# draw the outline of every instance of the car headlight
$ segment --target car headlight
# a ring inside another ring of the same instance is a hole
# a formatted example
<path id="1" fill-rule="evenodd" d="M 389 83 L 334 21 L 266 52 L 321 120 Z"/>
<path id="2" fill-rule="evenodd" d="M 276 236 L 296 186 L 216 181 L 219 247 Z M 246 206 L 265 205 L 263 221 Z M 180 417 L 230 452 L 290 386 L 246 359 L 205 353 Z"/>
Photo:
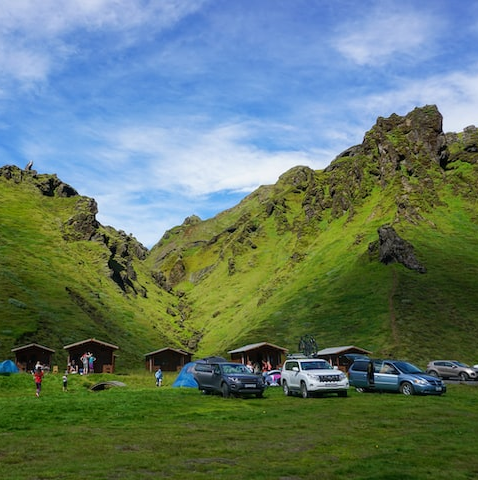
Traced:
<path id="1" fill-rule="evenodd" d="M 307 373 L 306 376 L 311 379 L 316 380 L 320 380 L 320 376 L 315 374 Z"/>
<path id="2" fill-rule="evenodd" d="M 230 382 L 234 383 L 238 383 L 240 382 L 239 378 L 235 377 L 229 377 Z"/>
<path id="3" fill-rule="evenodd" d="M 429 383 L 429 382 L 423 379 L 415 379 L 414 378 L 413 383 L 421 385 L 428 385 Z"/>

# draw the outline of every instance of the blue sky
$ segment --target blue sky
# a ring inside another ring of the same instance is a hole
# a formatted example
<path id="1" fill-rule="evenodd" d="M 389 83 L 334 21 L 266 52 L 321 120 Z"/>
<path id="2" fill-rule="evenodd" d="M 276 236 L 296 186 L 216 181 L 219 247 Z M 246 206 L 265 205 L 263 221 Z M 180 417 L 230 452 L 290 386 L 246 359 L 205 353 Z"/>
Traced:
<path id="1" fill-rule="evenodd" d="M 150 248 L 168 230 L 193 214 L 206 219 L 234 205 L 261 184 L 274 184 L 280 175 L 297 164 L 323 170 L 341 151 L 360 142 L 379 116 L 404 115 L 418 105 L 436 104 L 444 117 L 444 131 L 460 131 L 468 125 L 478 125 L 478 3 L 465 0 L 361 0 L 95 0 L 3 0 L 0 17 L 0 165 L 13 164 L 23 168 L 31 159 L 38 173 L 56 173 L 60 179 L 99 202 L 98 220 L 133 235 Z"/>

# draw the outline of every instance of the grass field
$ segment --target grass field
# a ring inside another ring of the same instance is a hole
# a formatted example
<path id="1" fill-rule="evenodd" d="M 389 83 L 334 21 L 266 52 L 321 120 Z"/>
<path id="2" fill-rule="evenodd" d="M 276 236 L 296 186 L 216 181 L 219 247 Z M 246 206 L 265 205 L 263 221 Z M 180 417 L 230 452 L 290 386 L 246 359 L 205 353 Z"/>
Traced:
<path id="1" fill-rule="evenodd" d="M 268 388 L 263 399 L 224 399 L 218 396 L 204 396 L 195 389 L 170 387 L 175 376 L 166 374 L 163 388 L 155 388 L 153 375 L 140 372 L 127 375 L 70 376 L 68 392 L 62 392 L 61 375 L 45 376 L 41 397 L 36 399 L 33 379 L 27 374 L 0 376 L 0 475 L 3 480 L 26 479 L 147 479 L 155 478 L 190 479 L 275 479 L 288 480 L 311 479 L 473 479 L 478 477 L 478 387 L 463 384 L 449 385 L 447 394 L 441 397 L 408 397 L 397 394 L 360 394 L 351 390 L 348 398 L 329 397 L 308 399 L 284 396 L 280 388 Z M 97 392 L 89 390 L 90 385 L 106 379 L 120 380 L 128 385 Z"/>

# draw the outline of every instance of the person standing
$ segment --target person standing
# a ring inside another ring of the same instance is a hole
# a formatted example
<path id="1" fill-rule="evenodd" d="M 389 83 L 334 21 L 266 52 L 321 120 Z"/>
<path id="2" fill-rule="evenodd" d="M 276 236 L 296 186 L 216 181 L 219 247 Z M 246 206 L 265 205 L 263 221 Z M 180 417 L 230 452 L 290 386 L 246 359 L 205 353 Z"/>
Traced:
<path id="1" fill-rule="evenodd" d="M 35 371 L 33 375 L 34 375 L 34 379 L 36 387 L 36 397 L 39 397 L 41 391 L 42 381 L 44 373 L 40 366 Z"/>
<path id="2" fill-rule="evenodd" d="M 63 391 L 66 392 L 67 390 L 68 381 L 67 372 L 64 373 L 66 374 L 64 374 L 62 379 L 63 385 Z"/>
<path id="3" fill-rule="evenodd" d="M 89 374 L 88 373 L 88 365 L 89 367 L 88 353 L 85 352 L 80 358 L 81 361 L 83 365 L 83 375 Z"/>
<path id="4" fill-rule="evenodd" d="M 92 353 L 88 353 L 88 369 L 89 373 L 94 373 L 94 362 L 96 359 Z"/>
<path id="5" fill-rule="evenodd" d="M 159 387 L 162 385 L 162 381 L 163 375 L 160 367 L 159 366 L 155 374 L 156 382 L 156 386 Z"/>

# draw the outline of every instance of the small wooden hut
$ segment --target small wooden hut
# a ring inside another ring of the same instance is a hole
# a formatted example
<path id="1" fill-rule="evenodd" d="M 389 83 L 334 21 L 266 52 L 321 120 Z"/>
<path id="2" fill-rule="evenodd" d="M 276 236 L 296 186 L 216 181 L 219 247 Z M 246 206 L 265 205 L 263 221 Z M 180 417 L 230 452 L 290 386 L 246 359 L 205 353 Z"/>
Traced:
<path id="1" fill-rule="evenodd" d="M 288 351 L 288 349 L 266 342 L 261 342 L 243 346 L 234 350 L 228 351 L 233 362 L 237 362 L 245 364 L 250 361 L 254 365 L 258 364 L 261 368 L 263 363 L 264 362 L 269 362 L 273 369 L 280 368 Z"/>
<path id="2" fill-rule="evenodd" d="M 333 347 L 323 349 L 317 352 L 315 356 L 326 360 L 333 366 L 337 366 L 341 371 L 347 372 L 350 366 L 353 362 L 356 356 L 369 356 L 372 352 L 362 348 L 351 345 L 347 346 Z"/>
<path id="3" fill-rule="evenodd" d="M 10 349 L 15 355 L 15 362 L 20 371 L 27 372 L 32 371 L 37 363 L 38 362 L 48 370 L 51 369 L 52 356 L 55 352 L 55 350 L 39 344 L 33 343 Z"/>
<path id="4" fill-rule="evenodd" d="M 162 371 L 179 371 L 185 364 L 190 362 L 193 354 L 181 349 L 167 347 L 145 354 L 145 365 L 147 370 L 151 372 L 155 371 L 160 366 Z"/>
<path id="5" fill-rule="evenodd" d="M 94 369 L 92 373 L 114 373 L 115 365 L 115 352 L 119 347 L 115 345 L 92 338 L 64 346 L 64 349 L 68 351 L 68 365 L 78 366 L 78 371 L 81 372 L 83 368 L 83 364 L 80 358 L 85 354 L 91 353 L 95 359 L 94 364 Z"/>

